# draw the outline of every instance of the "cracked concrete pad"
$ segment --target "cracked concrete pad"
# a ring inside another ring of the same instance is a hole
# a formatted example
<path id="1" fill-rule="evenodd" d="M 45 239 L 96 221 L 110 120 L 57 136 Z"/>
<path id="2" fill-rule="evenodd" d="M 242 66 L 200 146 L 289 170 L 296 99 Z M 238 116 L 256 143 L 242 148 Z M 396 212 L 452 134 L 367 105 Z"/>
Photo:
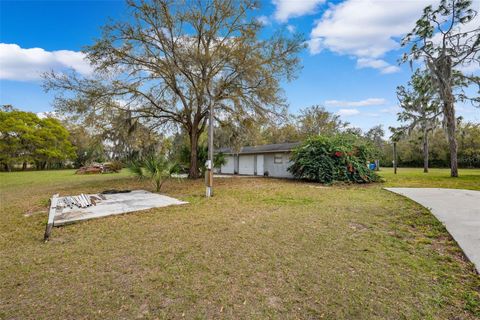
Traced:
<path id="1" fill-rule="evenodd" d="M 437 219 L 443 223 L 448 231 L 457 242 L 468 258 L 475 266 L 480 274 L 480 191 L 456 189 L 436 188 L 384 188 L 387 190 L 407 197 L 427 208 L 432 212 Z"/>
<path id="2" fill-rule="evenodd" d="M 91 219 L 98 218 L 132 212 L 173 205 L 179 205 L 188 203 L 167 196 L 153 193 L 143 190 L 134 190 L 134 191 L 127 193 L 108 194 L 104 195 L 106 199 L 97 203 L 97 205 L 85 208 L 81 208 L 73 207 L 73 209 L 66 207 L 61 210 L 57 209 L 54 220 L 54 226 L 59 226 L 70 223 Z M 58 200 L 64 200 L 61 196 Z"/>

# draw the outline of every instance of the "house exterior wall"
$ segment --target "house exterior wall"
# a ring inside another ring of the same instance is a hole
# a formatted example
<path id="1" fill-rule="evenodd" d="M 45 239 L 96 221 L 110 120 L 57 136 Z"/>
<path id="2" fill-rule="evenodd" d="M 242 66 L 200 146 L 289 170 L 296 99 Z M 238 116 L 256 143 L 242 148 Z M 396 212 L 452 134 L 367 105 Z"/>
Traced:
<path id="1" fill-rule="evenodd" d="M 284 152 L 282 153 L 268 153 L 264 154 L 264 172 L 268 172 L 268 176 L 272 177 L 293 178 L 292 174 L 286 169 L 292 164 L 290 160 L 290 152 Z M 282 163 L 275 163 L 275 155 L 281 155 L 282 159 Z"/>
<path id="2" fill-rule="evenodd" d="M 255 175 L 262 176 L 268 172 L 269 177 L 289 178 L 293 178 L 292 174 L 287 169 L 292 164 L 290 160 L 290 152 L 282 152 L 278 153 L 265 153 L 241 155 L 227 155 L 226 157 L 227 163 L 221 167 L 221 174 L 232 174 Z M 277 154 L 277 160 L 280 155 L 283 163 L 275 163 L 275 157 Z"/>
<path id="3" fill-rule="evenodd" d="M 230 174 L 234 174 L 235 170 L 235 160 L 233 155 L 227 155 L 226 157 L 225 155 L 226 164 L 221 166 L 221 173 Z"/>

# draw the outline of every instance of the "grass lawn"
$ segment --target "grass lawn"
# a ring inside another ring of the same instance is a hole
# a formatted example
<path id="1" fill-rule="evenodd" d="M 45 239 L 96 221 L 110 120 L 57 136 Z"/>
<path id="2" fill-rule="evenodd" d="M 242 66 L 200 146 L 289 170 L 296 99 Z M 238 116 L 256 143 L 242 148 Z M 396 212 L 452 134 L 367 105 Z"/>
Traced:
<path id="1" fill-rule="evenodd" d="M 396 177 L 384 168 L 385 183 L 365 186 L 324 186 L 285 180 L 254 178 L 227 178 L 215 180 L 215 198 L 205 200 L 203 181 L 172 181 L 166 184 L 164 193 L 188 201 L 188 205 L 171 207 L 83 222 L 54 229 L 51 242 L 42 243 L 48 199 L 53 193 L 72 194 L 115 188 L 151 188 L 135 180 L 126 173 L 97 176 L 77 176 L 71 171 L 0 173 L 1 212 L 0 218 L 0 319 L 154 319 L 158 318 L 239 319 L 287 318 L 330 319 L 478 319 L 480 315 L 480 279 L 441 224 L 425 209 L 413 202 L 383 190 L 383 186 L 433 186 L 480 189 L 480 170 L 462 171 L 459 179 L 448 179 L 448 170 L 434 170 L 427 176 L 418 169 L 401 169 Z"/>
<path id="2" fill-rule="evenodd" d="M 380 174 L 386 181 L 384 186 L 393 187 L 428 187 L 451 188 L 461 189 L 480 190 L 480 169 L 459 169 L 459 178 L 451 178 L 449 169 L 439 169 L 437 168 L 429 169 L 429 173 L 423 173 L 423 168 L 398 168 L 396 176 L 394 173 L 393 168 L 382 168 Z"/>

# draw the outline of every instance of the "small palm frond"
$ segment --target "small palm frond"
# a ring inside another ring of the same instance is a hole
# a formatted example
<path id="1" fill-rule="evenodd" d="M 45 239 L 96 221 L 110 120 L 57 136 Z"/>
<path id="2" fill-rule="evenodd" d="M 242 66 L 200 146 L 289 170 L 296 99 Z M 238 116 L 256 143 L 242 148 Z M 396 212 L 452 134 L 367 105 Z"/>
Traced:
<path id="1" fill-rule="evenodd" d="M 131 172 L 139 178 L 143 178 L 145 177 L 142 166 L 142 163 L 138 161 L 132 161 L 128 166 L 129 171 Z"/>
<path id="2" fill-rule="evenodd" d="M 130 171 L 134 173 L 138 177 L 142 179 L 149 179 L 155 187 L 156 191 L 160 191 L 161 187 L 166 180 L 170 178 L 173 173 L 178 171 L 178 166 L 168 161 L 165 157 L 161 156 L 158 157 L 152 156 L 146 158 L 141 161 L 132 162 L 129 166 Z"/>
<path id="3" fill-rule="evenodd" d="M 153 177 L 157 175 L 159 170 L 160 165 L 161 166 L 158 159 L 152 156 L 147 158 L 143 161 L 143 164 L 147 175 Z"/>

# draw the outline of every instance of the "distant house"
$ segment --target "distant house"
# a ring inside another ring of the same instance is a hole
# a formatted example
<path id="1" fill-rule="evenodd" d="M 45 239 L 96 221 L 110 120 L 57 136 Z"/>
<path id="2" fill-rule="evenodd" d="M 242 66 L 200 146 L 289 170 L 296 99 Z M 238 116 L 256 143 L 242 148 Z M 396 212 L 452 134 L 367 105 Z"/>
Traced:
<path id="1" fill-rule="evenodd" d="M 226 164 L 220 167 L 220 173 L 225 174 L 232 174 L 264 176 L 291 178 L 291 174 L 287 169 L 291 164 L 290 159 L 291 151 L 301 143 L 283 143 L 279 144 L 274 144 L 255 146 L 250 146 L 242 147 L 238 153 L 234 152 L 229 148 L 224 148 L 216 150 L 216 152 L 225 154 Z"/>

